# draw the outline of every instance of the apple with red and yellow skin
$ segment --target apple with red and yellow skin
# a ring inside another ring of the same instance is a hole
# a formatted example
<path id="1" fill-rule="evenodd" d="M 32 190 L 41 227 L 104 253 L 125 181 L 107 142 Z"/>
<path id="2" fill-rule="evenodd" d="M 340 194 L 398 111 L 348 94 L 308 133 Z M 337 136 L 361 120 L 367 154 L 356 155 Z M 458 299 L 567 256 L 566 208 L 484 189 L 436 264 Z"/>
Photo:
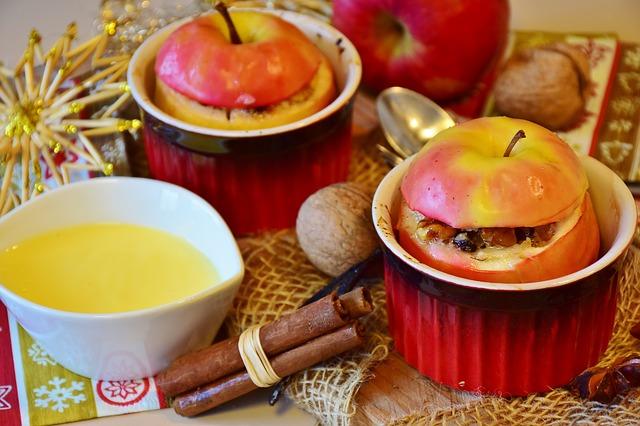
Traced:
<path id="1" fill-rule="evenodd" d="M 158 53 L 155 64 L 156 78 L 155 103 L 163 110 L 173 116 L 195 124 L 224 129 L 250 129 L 272 127 L 294 121 L 310 115 L 326 106 L 335 97 L 335 86 L 331 66 L 319 49 L 294 25 L 272 14 L 249 11 L 231 11 L 230 15 L 241 41 L 238 45 L 231 41 L 229 29 L 221 14 L 216 13 L 203 16 L 181 26 L 169 36 Z M 262 114 L 252 114 L 252 109 L 263 108 Z M 271 108 L 268 113 L 263 112 L 266 107 Z"/>
<path id="2" fill-rule="evenodd" d="M 414 159 L 400 186 L 403 198 L 397 226 L 400 244 L 418 260 L 437 269 L 462 277 L 485 281 L 518 283 L 545 280 L 568 274 L 587 266 L 597 258 L 599 247 L 599 229 L 588 192 L 588 179 L 574 151 L 554 133 L 532 122 L 504 117 L 488 117 L 469 121 L 441 132 L 428 143 Z M 416 231 L 422 216 L 437 220 L 458 229 L 535 227 L 555 223 L 556 232 L 547 244 L 537 247 L 526 244 L 482 250 L 474 253 L 463 252 L 452 245 L 437 241 L 425 241 L 418 237 Z M 506 147 L 520 129 L 526 136 L 516 142 L 511 151 L 505 156 Z"/>
<path id="3" fill-rule="evenodd" d="M 401 86 L 415 90 L 437 101 L 446 101 L 468 93 L 500 56 L 508 38 L 509 14 L 509 0 L 333 0 L 333 24 L 352 41 L 360 53 L 363 64 L 363 80 L 366 85 L 378 91 L 391 86 Z"/>

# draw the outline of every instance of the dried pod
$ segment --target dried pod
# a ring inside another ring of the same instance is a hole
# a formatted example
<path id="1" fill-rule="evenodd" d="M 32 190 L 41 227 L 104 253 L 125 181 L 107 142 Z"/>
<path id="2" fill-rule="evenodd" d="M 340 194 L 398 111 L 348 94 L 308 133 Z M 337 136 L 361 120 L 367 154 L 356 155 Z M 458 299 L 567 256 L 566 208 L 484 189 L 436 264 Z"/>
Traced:
<path id="1" fill-rule="evenodd" d="M 299 211 L 296 224 L 296 231 L 299 242 L 303 250 L 313 265 L 326 274 L 337 277 L 351 266 L 367 258 L 379 244 L 373 226 L 371 218 L 371 198 L 363 188 L 353 183 L 339 183 L 321 189 L 312 195 L 304 202 Z"/>
<path id="2" fill-rule="evenodd" d="M 574 124 L 584 111 L 586 93 L 590 78 L 590 70 L 587 56 L 578 48 L 565 43 L 555 43 L 539 47 L 520 50 L 510 58 L 497 78 L 494 87 L 495 106 L 500 112 L 510 117 L 526 119 L 537 123 L 551 129 L 565 129 Z"/>
<path id="3" fill-rule="evenodd" d="M 626 379 L 631 387 L 636 387 L 640 386 L 640 358 L 636 357 L 630 357 L 626 359 L 616 363 L 617 367 L 617 371 L 621 373 Z"/>
<path id="4" fill-rule="evenodd" d="M 585 371 L 575 378 L 568 386 L 570 390 L 582 398 L 603 403 L 610 403 L 617 397 L 625 394 L 630 389 L 630 384 L 623 374 L 614 368 L 593 368 Z"/>

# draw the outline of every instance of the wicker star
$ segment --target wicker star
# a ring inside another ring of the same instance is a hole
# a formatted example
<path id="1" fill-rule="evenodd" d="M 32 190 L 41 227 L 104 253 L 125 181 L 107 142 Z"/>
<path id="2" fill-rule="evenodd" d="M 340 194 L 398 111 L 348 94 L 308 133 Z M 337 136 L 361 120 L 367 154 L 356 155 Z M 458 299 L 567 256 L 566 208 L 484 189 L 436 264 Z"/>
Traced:
<path id="1" fill-rule="evenodd" d="M 130 55 L 104 56 L 109 38 L 116 34 L 116 22 L 105 23 L 103 32 L 74 47 L 77 29 L 75 24 L 70 24 L 63 36 L 54 43 L 46 54 L 42 51 L 41 38 L 35 30 L 31 32 L 27 48 L 14 71 L 0 65 L 0 171 L 2 179 L 0 189 L 0 216 L 48 189 L 42 175 L 42 165 L 46 165 L 57 185 L 68 184 L 73 170 L 83 170 L 110 175 L 113 171 L 113 164 L 106 162 L 90 138 L 126 131 L 133 132 L 140 127 L 140 120 L 123 120 L 112 116 L 130 100 L 130 93 L 125 79 Z M 65 157 L 67 152 L 79 158 L 81 162 L 55 161 Z M 90 115 L 84 113 L 98 109 Z"/>

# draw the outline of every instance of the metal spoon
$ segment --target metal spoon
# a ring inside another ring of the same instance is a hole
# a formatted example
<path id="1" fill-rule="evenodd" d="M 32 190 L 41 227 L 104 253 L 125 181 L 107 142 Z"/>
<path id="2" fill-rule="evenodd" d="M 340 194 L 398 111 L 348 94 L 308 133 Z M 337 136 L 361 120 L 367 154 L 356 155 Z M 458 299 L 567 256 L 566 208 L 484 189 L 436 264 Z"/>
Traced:
<path id="1" fill-rule="evenodd" d="M 443 109 L 431 100 L 420 94 L 411 90 L 400 87 L 391 87 L 381 92 L 378 96 L 376 103 L 380 122 L 387 141 L 397 155 L 395 159 L 393 153 L 381 145 L 377 147 L 388 162 L 393 164 L 416 153 L 434 136 L 441 131 L 456 124 L 453 118 Z"/>

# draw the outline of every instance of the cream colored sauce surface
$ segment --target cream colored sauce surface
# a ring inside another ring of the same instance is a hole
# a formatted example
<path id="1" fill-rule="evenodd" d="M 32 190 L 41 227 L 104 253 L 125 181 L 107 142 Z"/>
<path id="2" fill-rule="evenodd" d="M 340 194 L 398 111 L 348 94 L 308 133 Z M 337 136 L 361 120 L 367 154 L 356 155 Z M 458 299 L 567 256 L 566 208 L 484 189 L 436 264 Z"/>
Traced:
<path id="1" fill-rule="evenodd" d="M 0 284 L 24 298 L 47 307 L 72 312 L 97 313 L 114 313 L 148 308 L 183 299 L 210 287 L 220 280 L 210 260 L 186 240 L 163 231 L 136 225 L 112 223 L 98 223 L 65 228 L 40 234 L 0 251 Z"/>

